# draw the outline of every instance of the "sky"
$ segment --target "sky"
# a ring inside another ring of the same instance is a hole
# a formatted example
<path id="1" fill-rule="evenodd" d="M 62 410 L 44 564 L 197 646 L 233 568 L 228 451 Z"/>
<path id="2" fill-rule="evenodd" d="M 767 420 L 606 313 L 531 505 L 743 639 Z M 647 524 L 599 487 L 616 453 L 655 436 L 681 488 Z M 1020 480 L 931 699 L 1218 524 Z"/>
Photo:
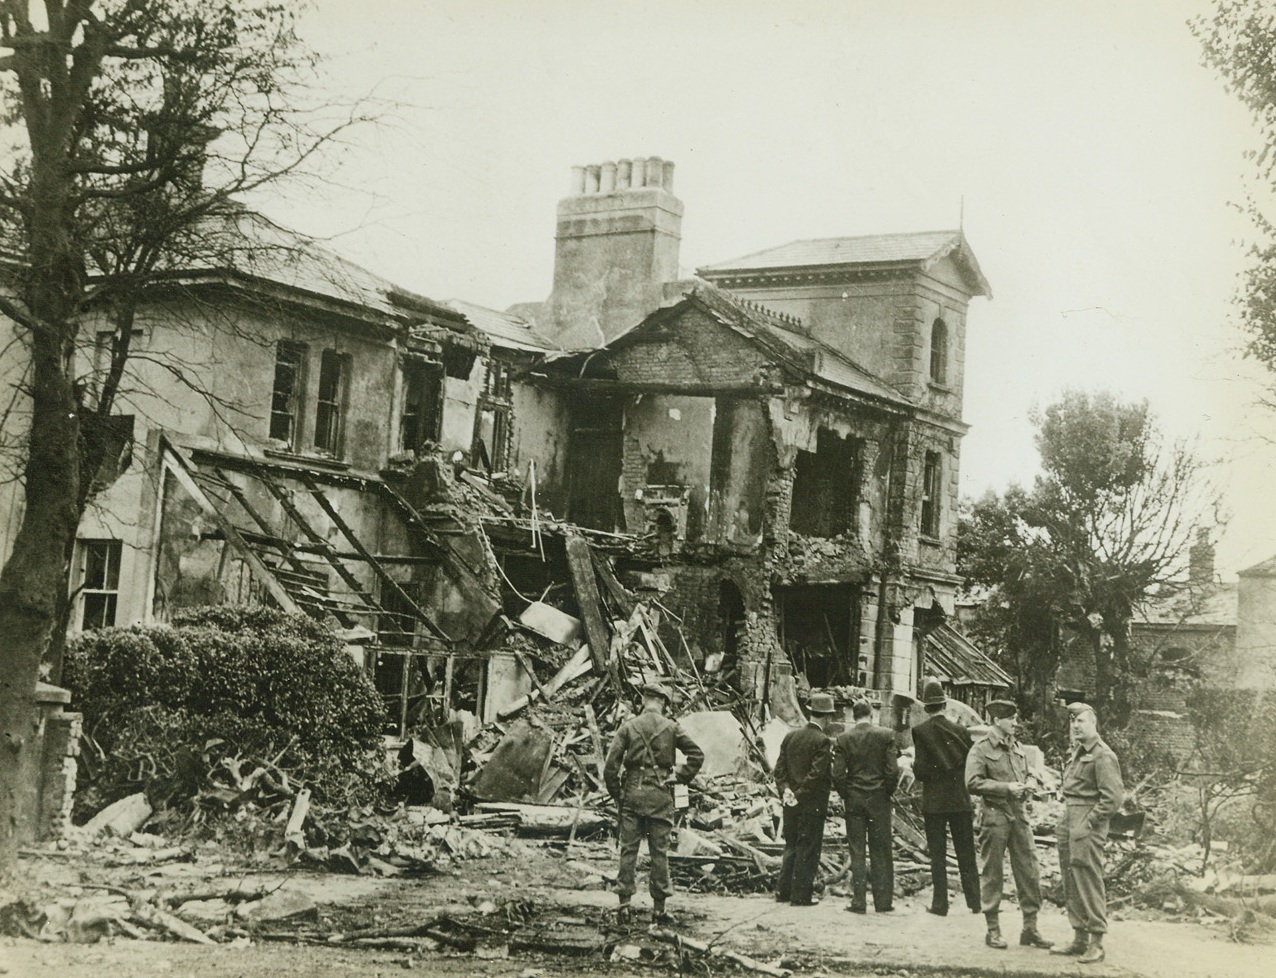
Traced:
<path id="1" fill-rule="evenodd" d="M 1255 135 L 1247 115 L 1201 61 L 1186 20 L 1209 9 L 1205 0 L 915 0 L 820 0 L 597 3 L 589 0 L 322 0 L 302 21 L 302 36 L 324 56 L 323 79 L 337 101 L 370 95 L 382 121 L 347 146 L 324 191 L 255 201 L 268 213 L 409 289 L 498 308 L 548 297 L 556 202 L 568 193 L 571 166 L 656 155 L 676 163 L 674 192 L 685 204 L 681 262 L 688 270 L 802 238 L 963 228 L 994 294 L 972 302 L 968 320 L 962 490 L 968 496 L 1032 480 L 1037 464 L 1030 414 L 1069 388 L 1111 390 L 1128 399 L 1146 399 L 1170 436 L 1196 438 L 1225 497 L 1227 521 L 1218 543 L 1220 569 L 1233 572 L 1276 554 L 1276 514 L 1266 495 L 1276 476 L 1276 412 L 1257 406 L 1263 373 L 1244 359 L 1232 300 L 1250 229 L 1237 211 Z"/>

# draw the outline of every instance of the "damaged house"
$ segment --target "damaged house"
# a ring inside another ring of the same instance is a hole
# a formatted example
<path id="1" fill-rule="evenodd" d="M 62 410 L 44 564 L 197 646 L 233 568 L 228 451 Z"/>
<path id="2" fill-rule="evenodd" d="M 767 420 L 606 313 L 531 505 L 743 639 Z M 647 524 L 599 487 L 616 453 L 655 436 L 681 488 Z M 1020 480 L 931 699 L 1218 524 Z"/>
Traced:
<path id="1" fill-rule="evenodd" d="M 497 706 L 537 682 L 525 660 L 500 648 L 530 606 L 578 619 L 600 676 L 610 638 L 594 588 L 601 584 L 625 616 L 636 594 L 657 603 L 680 627 L 663 640 L 677 665 L 723 676 L 746 697 L 791 720 L 807 687 L 913 694 L 923 674 L 939 674 L 957 697 L 971 703 L 1004 690 L 1010 680 L 947 623 L 955 592 L 954 556 L 967 306 L 990 290 L 961 231 L 799 241 L 680 275 L 681 202 L 672 193 L 673 164 L 650 158 L 575 169 L 573 192 L 559 204 L 552 295 L 506 312 L 414 295 L 243 208 L 218 218 L 229 259 L 170 271 L 134 323 L 117 453 L 98 475 L 102 488 L 81 527 L 71 568 L 69 630 L 158 621 L 186 605 L 263 601 L 335 620 L 387 699 L 395 728 L 456 705 L 492 717 Z M 120 337 L 107 324 L 87 329 L 79 370 L 88 404 Z M 8 489 L 9 528 L 16 528 L 20 495 Z"/>
<path id="2" fill-rule="evenodd" d="M 565 452 L 546 489 L 567 521 L 638 536 L 657 552 L 660 599 L 683 621 L 692 654 L 738 672 L 738 685 L 785 717 L 796 718 L 794 693 L 805 687 L 846 687 L 913 693 L 931 655 L 943 656 L 948 681 L 1004 691 L 1010 679 L 945 623 L 953 606 L 956 517 L 966 319 L 969 302 L 990 290 L 961 231 L 801 241 L 702 268 L 694 280 L 677 279 L 682 204 L 672 193 L 672 164 L 657 160 L 626 160 L 575 170 L 573 194 L 559 203 L 553 295 L 536 313 L 542 330 L 569 353 L 547 357 L 528 382 L 560 393 L 569 415 Z"/>

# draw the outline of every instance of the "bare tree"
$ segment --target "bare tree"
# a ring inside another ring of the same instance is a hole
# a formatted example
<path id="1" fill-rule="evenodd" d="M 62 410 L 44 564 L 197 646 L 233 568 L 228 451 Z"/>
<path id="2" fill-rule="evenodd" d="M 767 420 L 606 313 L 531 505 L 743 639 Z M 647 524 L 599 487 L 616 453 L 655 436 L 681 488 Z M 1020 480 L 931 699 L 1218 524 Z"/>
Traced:
<path id="1" fill-rule="evenodd" d="M 0 176 L 0 253 L 11 260 L 8 282 L 0 281 L 0 313 L 16 323 L 17 342 L 5 352 L 25 358 L 20 399 L 26 428 L 19 474 L 27 501 L 11 554 L 0 577 L 0 852 L 0 877 L 13 867 L 20 791 L 34 778 L 35 688 L 42 656 L 65 607 L 67 570 L 77 527 L 98 485 L 93 478 L 112 447 L 112 419 L 124 394 L 138 307 L 162 285 L 180 283 L 192 268 L 210 272 L 265 260 L 260 252 L 296 246 L 260 233 L 256 247 L 243 233 L 248 214 L 233 197 L 302 170 L 318 151 L 358 119 L 319 114 L 304 104 L 315 63 L 294 32 L 294 4 L 248 0 L 0 0 L 0 93 L 7 101 L 0 137 L 13 151 Z M 91 383 L 76 375 L 77 349 L 98 339 L 81 335 L 86 322 L 107 323 L 110 337 Z M 178 383 L 199 383 L 181 363 L 160 364 Z"/>

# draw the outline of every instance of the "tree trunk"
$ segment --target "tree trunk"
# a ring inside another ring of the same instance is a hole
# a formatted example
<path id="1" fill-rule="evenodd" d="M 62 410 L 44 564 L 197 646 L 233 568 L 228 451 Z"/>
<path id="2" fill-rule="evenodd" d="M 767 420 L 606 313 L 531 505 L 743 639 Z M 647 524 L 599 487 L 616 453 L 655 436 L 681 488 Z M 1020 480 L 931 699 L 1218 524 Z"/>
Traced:
<path id="1" fill-rule="evenodd" d="M 32 214 L 25 303 L 33 318 L 30 327 L 32 357 L 31 420 L 24 477 L 26 508 L 11 554 L 0 573 L 0 779 L 0 879 L 12 874 L 24 816 L 38 787 L 40 733 L 35 691 L 42 655 L 58 613 L 66 582 L 66 558 L 79 522 L 80 448 L 78 406 L 69 377 L 83 286 L 80 261 L 69 231 L 75 224 L 67 218 L 73 193 L 63 148 L 33 141 Z"/>

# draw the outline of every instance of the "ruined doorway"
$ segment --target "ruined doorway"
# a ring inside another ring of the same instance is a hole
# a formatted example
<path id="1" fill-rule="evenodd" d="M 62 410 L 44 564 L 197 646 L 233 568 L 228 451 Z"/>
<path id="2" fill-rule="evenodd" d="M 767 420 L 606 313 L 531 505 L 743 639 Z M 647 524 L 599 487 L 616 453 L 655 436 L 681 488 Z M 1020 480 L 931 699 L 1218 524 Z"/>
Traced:
<path id="1" fill-rule="evenodd" d="M 623 407 L 619 399 L 579 395 L 573 404 L 572 423 L 566 469 L 567 497 L 567 519 L 581 526 L 608 531 L 617 530 L 621 512 L 619 484 L 622 470 L 623 438 Z"/>
<path id="2" fill-rule="evenodd" d="M 789 657 L 795 675 L 803 675 L 812 688 L 857 684 L 857 662 L 859 610 L 859 589 L 851 584 L 777 585 L 773 591 L 779 640 Z"/>

